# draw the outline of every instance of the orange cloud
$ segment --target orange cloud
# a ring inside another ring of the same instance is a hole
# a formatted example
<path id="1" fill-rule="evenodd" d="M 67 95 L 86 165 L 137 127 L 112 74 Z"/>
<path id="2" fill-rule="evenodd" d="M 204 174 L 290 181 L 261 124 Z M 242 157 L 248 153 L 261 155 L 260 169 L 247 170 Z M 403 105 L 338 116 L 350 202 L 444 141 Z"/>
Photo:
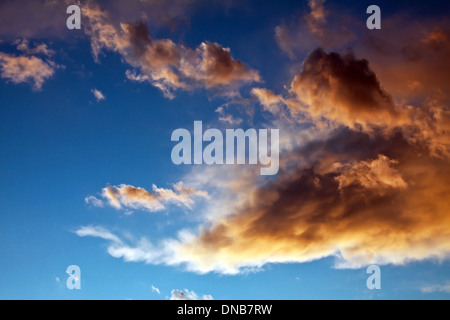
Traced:
<path id="1" fill-rule="evenodd" d="M 337 53 L 326 53 L 321 49 L 317 49 L 310 53 L 304 62 L 302 70 L 294 79 L 291 85 L 291 92 L 306 106 L 304 110 L 314 118 L 319 119 L 323 117 L 327 119 L 351 127 L 361 126 L 366 130 L 370 129 L 370 125 L 387 126 L 401 125 L 409 119 L 395 105 L 391 98 L 382 88 L 375 74 L 370 68 L 367 60 L 358 60 L 350 53 L 343 56 Z"/>
<path id="2" fill-rule="evenodd" d="M 225 94 L 231 92 L 243 84 L 260 81 L 260 77 L 258 72 L 245 66 L 242 62 L 233 58 L 229 48 L 224 48 L 220 44 L 208 42 L 201 43 L 199 47 L 193 49 L 175 43 L 169 39 L 159 39 L 155 40 L 150 38 L 147 26 L 142 22 L 131 24 L 122 23 L 118 28 L 111 23 L 107 14 L 95 5 L 82 7 L 83 14 L 88 20 L 87 34 L 91 37 L 91 47 L 96 58 L 103 48 L 120 53 L 130 65 L 139 70 L 141 74 L 131 71 L 126 74 L 130 80 L 147 81 L 162 91 L 166 97 L 173 98 L 173 91 L 180 89 L 187 90 L 198 87 L 222 90 Z"/>
<path id="3" fill-rule="evenodd" d="M 45 62 L 40 58 L 33 56 L 16 56 L 0 52 L 0 59 L 1 77 L 11 81 L 14 83 L 31 83 L 34 90 L 40 90 L 45 81 L 53 76 L 56 65 L 51 62 Z"/>
<path id="4" fill-rule="evenodd" d="M 118 186 L 108 186 L 102 189 L 102 198 L 104 198 L 107 204 L 117 209 L 139 209 L 153 212 L 165 209 L 165 203 L 172 203 L 190 208 L 194 203 L 193 197 L 201 197 L 208 198 L 208 194 L 203 191 L 196 190 L 185 185 L 181 182 L 174 185 L 174 190 L 171 189 L 159 188 L 154 185 L 152 191 L 145 190 L 146 189 L 123 184 Z M 90 196 L 85 199 L 86 202 L 98 207 L 103 207 L 105 203 L 93 196 Z"/>
<path id="5" fill-rule="evenodd" d="M 185 265 L 188 270 L 200 273 L 215 272 L 231 274 L 260 268 L 268 263 L 304 262 L 331 256 L 336 258 L 335 266 L 353 268 L 371 264 L 401 264 L 424 259 L 446 260 L 450 254 L 450 203 L 448 199 L 450 175 L 450 122 L 447 68 L 448 28 L 429 28 L 408 41 L 402 38 L 395 43 L 381 41 L 376 37 L 364 39 L 365 51 L 358 45 L 354 53 L 341 54 L 320 49 L 312 50 L 291 83 L 287 95 L 279 95 L 268 89 L 254 88 L 251 92 L 266 110 L 277 116 L 273 123 L 278 123 L 289 139 L 282 139 L 279 174 L 271 179 L 262 181 L 251 169 L 242 170 L 231 168 L 203 170 L 193 174 L 201 186 L 208 186 L 217 192 L 205 212 L 205 223 L 196 230 L 182 230 L 175 239 L 166 239 L 155 246 L 144 238 L 133 244 L 127 244 L 114 234 L 91 228 L 78 230 L 81 235 L 98 237 L 109 241 L 108 252 L 114 257 L 154 264 Z M 165 42 L 164 50 L 174 49 L 168 60 L 160 63 L 166 66 L 176 65 L 182 68 L 170 68 L 182 83 L 190 84 L 184 79 L 201 79 L 206 87 L 206 67 L 202 68 L 207 48 L 188 49 Z M 323 1 L 310 1 L 310 31 L 323 42 L 334 34 Z M 134 32 L 141 35 L 135 43 L 137 48 L 152 47 L 154 42 L 136 27 Z M 128 201 L 154 202 L 154 193 L 137 191 Z M 221 52 L 213 57 L 223 56 L 231 70 L 239 70 L 224 48 L 213 46 Z M 148 51 L 136 49 L 132 58 L 141 61 Z M 293 38 L 288 29 L 279 31 L 285 42 Z M 135 79 L 153 78 L 148 72 L 141 75 L 130 73 Z M 218 79 L 227 79 L 228 72 L 211 73 Z M 120 195 L 108 196 L 122 206 Z M 279 107 L 286 107 L 287 112 L 278 112 Z M 214 70 L 223 70 L 213 62 Z M 390 25 L 387 18 L 382 26 Z"/>

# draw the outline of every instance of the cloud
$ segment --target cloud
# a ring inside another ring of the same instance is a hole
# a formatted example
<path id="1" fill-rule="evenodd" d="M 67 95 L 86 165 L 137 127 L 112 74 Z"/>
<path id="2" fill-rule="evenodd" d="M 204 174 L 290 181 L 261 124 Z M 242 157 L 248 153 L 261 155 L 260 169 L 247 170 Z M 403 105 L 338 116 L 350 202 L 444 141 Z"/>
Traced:
<path id="1" fill-rule="evenodd" d="M 135 209 L 153 212 L 160 211 L 166 208 L 165 204 L 173 204 L 186 207 L 190 209 L 194 203 L 193 197 L 199 197 L 208 198 L 207 192 L 194 189 L 184 185 L 181 181 L 174 185 L 173 191 L 172 189 L 159 188 L 154 185 L 151 191 L 147 191 L 146 189 L 129 185 L 122 184 L 118 186 L 108 186 L 102 189 L 102 193 L 101 195 L 105 202 L 93 196 L 86 197 L 85 202 L 100 208 L 106 204 L 116 209 Z"/>
<path id="2" fill-rule="evenodd" d="M 362 28 L 362 24 L 355 20 L 341 9 L 329 10 L 325 7 L 325 0 L 308 0 L 309 12 L 302 15 L 301 19 L 296 18 L 294 23 L 288 24 L 281 24 L 275 28 L 275 39 L 279 47 L 292 59 L 296 58 L 296 53 L 303 53 L 313 47 L 319 46 L 327 49 L 332 48 L 342 48 L 348 45 L 349 42 L 356 39 L 355 26 Z"/>
<path id="3" fill-rule="evenodd" d="M 276 26 L 275 31 L 275 39 L 279 47 L 292 59 L 296 58 L 294 51 L 294 49 L 295 43 L 290 34 L 290 32 L 289 28 L 285 25 L 279 25 L 281 26 Z"/>
<path id="4" fill-rule="evenodd" d="M 403 179 L 400 173 L 395 169 L 392 166 L 398 163 L 398 161 L 389 159 L 389 158 L 383 155 L 378 155 L 378 158 L 371 161 L 363 161 L 353 164 L 342 165 L 338 162 L 334 164 L 340 174 L 336 178 L 339 184 L 339 189 L 342 189 L 353 184 L 358 184 L 367 189 L 371 189 L 380 193 L 383 194 L 386 188 L 390 188 L 407 189 L 407 184 Z"/>
<path id="5" fill-rule="evenodd" d="M 421 288 L 421 291 L 425 293 L 430 293 L 439 292 L 450 293 L 450 284 L 446 283 L 448 284 L 440 285 L 442 284 L 438 284 L 427 286 L 425 286 Z"/>
<path id="6" fill-rule="evenodd" d="M 302 71 L 292 80 L 291 91 L 302 104 L 306 105 L 305 111 L 315 119 L 325 118 L 333 122 L 346 125 L 352 128 L 361 126 L 366 130 L 370 130 L 370 125 L 385 126 L 391 126 L 401 125 L 407 120 L 405 115 L 396 106 L 387 92 L 383 90 L 374 72 L 370 69 L 368 61 L 363 59 L 356 59 L 352 53 L 342 55 L 332 52 L 327 54 L 321 49 L 316 49 L 310 53 L 303 63 Z"/>
<path id="7" fill-rule="evenodd" d="M 98 102 L 99 102 L 106 99 L 103 93 L 99 90 L 94 88 L 94 89 L 91 90 L 91 91 L 93 94 L 97 101 Z"/>
<path id="8" fill-rule="evenodd" d="M 56 37 L 63 38 L 66 36 L 72 37 L 78 34 L 78 30 L 69 30 L 65 27 L 66 19 L 70 16 L 65 12 L 69 4 L 76 4 L 76 2 L 69 3 L 65 0 L 22 0 L 20 3 L 13 0 L 5 0 L 0 2 L 0 34 L 3 38 L 14 39 L 18 37 L 38 38 L 47 37 Z M 129 0 L 125 3 L 121 0 L 100 1 L 88 0 L 78 1 L 81 8 L 87 5 L 91 5 L 98 2 L 102 5 L 102 9 L 110 15 L 114 21 L 121 19 L 128 21 L 132 21 L 138 18 L 143 18 L 147 19 L 156 27 L 169 27 L 173 29 L 179 25 L 184 26 L 189 23 L 189 14 L 197 5 L 200 1 L 190 0 L 173 0 L 169 2 L 156 0 Z M 82 29 L 84 22 L 83 17 L 82 20 Z"/>
<path id="9" fill-rule="evenodd" d="M 336 268 L 357 268 L 372 264 L 389 264 L 400 265 L 427 259 L 444 260 L 450 257 L 450 204 L 446 199 L 450 177 L 450 118 L 445 67 L 448 63 L 446 27 L 436 29 L 428 29 L 413 41 L 400 41 L 399 49 L 375 42 L 379 49 L 374 64 L 363 58 L 361 47 L 346 53 L 318 48 L 308 54 L 301 68 L 288 85 L 286 94 L 278 94 L 270 89 L 254 88 L 250 93 L 276 118 L 266 126 L 282 128 L 280 164 L 279 173 L 270 179 L 262 179 L 253 167 L 194 168 L 186 179 L 193 188 L 207 190 L 211 201 L 198 211 L 204 222 L 195 229 L 183 229 L 174 237 L 152 243 L 146 237 L 127 242 L 108 231 L 80 233 L 106 239 L 108 254 L 123 261 L 182 266 L 191 272 L 232 274 L 259 269 L 269 263 L 300 263 L 334 256 Z M 163 81 L 182 89 L 191 88 L 193 80 L 202 79 L 203 88 L 209 86 L 205 70 L 222 70 L 206 55 L 224 56 L 226 61 L 231 59 L 222 48 L 213 45 L 210 53 L 203 45 L 193 50 L 171 42 L 150 39 L 144 26 L 137 24 L 103 34 L 100 46 L 122 53 L 137 70 L 130 71 L 127 76 L 137 81 L 155 81 L 153 71 L 165 66 L 159 84 L 170 93 L 174 90 Z M 104 189 L 102 196 L 109 205 L 119 208 L 136 206 L 148 210 L 161 203 L 155 187 L 152 192 L 129 186 L 131 193 L 122 185 Z M 311 1 L 308 29 L 314 41 L 329 41 L 333 23 L 322 1 Z M 400 84 L 385 83 L 384 79 L 393 70 L 406 71 L 398 77 Z M 390 59 L 391 48 L 395 59 L 405 62 L 400 69 L 391 68 Z M 417 86 L 421 100 L 404 90 L 408 85 Z M 227 79 L 226 72 L 212 72 L 214 79 Z M 440 83 L 430 78 L 431 73 L 424 71 L 430 65 Z M 156 44 L 161 45 L 162 58 L 153 52 Z M 406 81 L 411 74 L 420 82 L 411 84 Z M 384 54 L 387 62 L 384 69 L 380 57 Z M 186 291 L 179 290 L 174 296 L 186 295 Z M 239 70 L 236 64 L 230 63 L 232 70 Z M 435 87 L 428 86 L 426 79 L 430 79 Z M 147 56 L 156 58 L 144 64 Z M 406 72 L 408 63 L 412 69 L 410 75 Z M 225 115 L 224 107 L 217 112 Z"/>
<path id="10" fill-rule="evenodd" d="M 100 238 L 106 240 L 112 241 L 113 243 L 118 244 L 122 243 L 122 242 L 119 237 L 118 237 L 111 232 L 105 228 L 97 226 L 98 227 L 90 226 L 83 226 L 76 230 L 75 232 L 78 236 L 82 237 L 86 237 L 87 236 Z"/>
<path id="11" fill-rule="evenodd" d="M 235 117 L 231 114 L 226 114 L 223 106 L 219 106 L 215 111 L 216 112 L 219 114 L 219 121 L 221 121 L 230 125 L 238 125 L 244 121 L 240 118 Z"/>
<path id="12" fill-rule="evenodd" d="M 171 295 L 170 300 L 208 300 L 213 300 L 212 296 L 208 294 L 203 296 L 199 299 L 199 297 L 194 291 L 190 291 L 187 289 L 182 290 L 176 289 L 175 289 L 171 291 Z"/>
<path id="13" fill-rule="evenodd" d="M 14 42 L 17 44 L 17 49 L 29 55 L 43 55 L 49 57 L 50 57 L 55 54 L 55 51 L 51 49 L 44 43 L 37 44 L 34 48 L 30 47 L 28 39 L 20 39 Z"/>
<path id="14" fill-rule="evenodd" d="M 103 48 L 118 53 L 135 69 L 127 71 L 126 75 L 128 79 L 141 82 L 147 81 L 162 91 L 166 97 L 173 98 L 176 90 L 190 90 L 196 88 L 214 89 L 225 94 L 233 92 L 242 85 L 261 80 L 258 72 L 245 66 L 241 61 L 233 58 L 229 48 L 225 48 L 214 42 L 202 42 L 197 48 L 193 49 L 175 43 L 169 39 L 152 39 L 149 34 L 148 27 L 143 21 L 134 24 L 122 23 L 118 26 L 112 24 L 107 13 L 93 3 L 82 8 L 83 14 L 87 19 L 86 33 L 90 36 L 93 53 L 97 60 Z"/>
<path id="15" fill-rule="evenodd" d="M 84 198 L 86 204 L 89 204 L 95 207 L 103 207 L 104 205 L 104 204 L 101 199 L 99 199 L 94 196 L 88 196 Z"/>
<path id="16" fill-rule="evenodd" d="M 254 96 L 258 99 L 259 103 L 263 106 L 265 110 L 270 112 L 274 114 L 276 114 L 279 112 L 280 106 L 286 103 L 282 96 L 278 95 L 277 95 L 272 91 L 267 89 L 259 88 L 252 88 L 251 93 Z"/>
<path id="17" fill-rule="evenodd" d="M 426 259 L 444 260 L 450 256 L 449 217 L 450 203 L 444 200 L 447 193 L 450 177 L 448 145 L 448 113 L 441 103 L 446 103 L 446 98 L 413 106 L 399 105 L 386 91 L 366 61 L 349 54 L 328 53 L 317 48 L 306 58 L 300 71 L 291 83 L 289 96 L 283 97 L 267 89 L 253 90 L 252 94 L 266 106 L 285 105 L 293 116 L 288 122 L 280 116 L 276 121 L 289 135 L 289 139 L 282 139 L 279 174 L 271 179 L 263 181 L 252 168 L 241 169 L 234 167 L 193 171 L 189 184 L 211 190 L 211 201 L 203 210 L 204 223 L 195 230 L 181 230 L 175 238 L 164 239 L 154 245 L 144 237 L 134 243 L 110 241 L 108 251 L 111 256 L 129 261 L 176 266 L 181 265 L 191 272 L 232 274 L 260 269 L 268 263 L 300 263 L 334 256 L 336 268 L 357 268 L 372 264 L 390 264 L 399 265 Z M 301 121 L 296 121 L 295 113 L 299 114 Z M 122 206 L 118 199 L 115 205 Z"/>
<path id="18" fill-rule="evenodd" d="M 43 83 L 54 75 L 55 69 L 58 66 L 51 61 L 44 62 L 42 59 L 35 56 L 17 56 L 0 52 L 0 59 L 1 77 L 11 81 L 16 84 L 19 83 L 30 83 L 34 90 L 41 90 Z"/>
<path id="19" fill-rule="evenodd" d="M 154 292 L 158 294 L 159 296 L 160 292 L 159 288 L 158 288 L 153 285 L 151 285 L 152 292 Z"/>

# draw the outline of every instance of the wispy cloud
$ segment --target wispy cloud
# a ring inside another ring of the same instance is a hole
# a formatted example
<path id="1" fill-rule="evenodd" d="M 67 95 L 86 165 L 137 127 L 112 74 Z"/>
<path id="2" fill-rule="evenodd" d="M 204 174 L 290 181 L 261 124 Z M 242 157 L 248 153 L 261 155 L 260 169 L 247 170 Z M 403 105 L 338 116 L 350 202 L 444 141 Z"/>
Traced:
<path id="1" fill-rule="evenodd" d="M 436 284 L 422 287 L 421 290 L 422 292 L 427 293 L 442 292 L 446 293 L 450 293 L 450 283 L 445 283 L 447 284 Z"/>
<path id="2" fill-rule="evenodd" d="M 154 292 L 158 294 L 159 296 L 160 292 L 159 288 L 158 288 L 153 285 L 151 285 L 152 292 Z"/>
<path id="3" fill-rule="evenodd" d="M 171 300 L 214 300 L 212 296 L 208 294 L 204 295 L 203 294 L 200 298 L 194 291 L 190 291 L 187 289 L 182 290 L 176 289 L 175 289 L 171 291 L 170 301 Z"/>
<path id="4" fill-rule="evenodd" d="M 433 88 L 425 83 L 414 83 L 413 87 L 420 88 L 421 99 L 392 95 L 392 83 L 385 85 L 384 78 L 377 76 L 386 71 L 381 63 L 376 70 L 369 61 L 353 52 L 341 53 L 319 48 L 312 50 L 280 94 L 268 89 L 255 88 L 250 92 L 275 119 L 267 126 L 282 128 L 280 170 L 277 176 L 265 181 L 251 168 L 234 167 L 193 169 L 187 181 L 197 180 L 198 184 L 188 184 L 207 191 L 214 196 L 202 211 L 204 222 L 194 230 L 181 230 L 177 236 L 153 243 L 145 238 L 128 242 L 96 232 L 85 234 L 106 239 L 108 254 L 128 261 L 185 266 L 187 270 L 200 273 L 215 272 L 229 274 L 258 269 L 268 263 L 299 263 L 335 256 L 335 266 L 341 268 L 357 268 L 370 264 L 401 264 L 433 258 L 446 259 L 450 256 L 450 203 L 445 201 L 450 177 L 450 126 L 449 97 L 444 93 L 449 84 L 447 74 L 449 39 L 444 29 L 435 29 L 400 46 L 398 52 L 405 55 L 411 70 L 405 67 L 396 79 L 402 80 L 394 88 L 411 86 L 409 72 L 419 79 L 424 75 L 433 82 Z M 106 19 L 98 26 L 98 31 L 91 34 L 94 53 L 98 54 L 102 48 L 121 53 L 138 72 L 128 74 L 137 81 L 149 81 L 169 90 L 180 88 L 196 79 L 200 66 L 202 87 L 209 87 L 203 66 L 214 65 L 215 56 L 223 56 L 225 61 L 236 61 L 227 50 L 215 44 L 208 53 L 208 42 L 196 49 L 185 48 L 168 40 L 152 40 L 143 25 L 122 25 L 122 30 L 109 26 Z M 103 188 L 102 199 L 114 208 L 140 208 L 150 211 L 158 210 L 165 203 L 156 186 L 152 191 L 125 185 Z M 309 34 L 317 41 L 326 43 L 328 48 L 333 46 L 333 28 L 323 1 L 309 1 L 311 11 L 305 21 Z M 183 191 L 167 189 L 167 199 L 175 200 L 174 194 L 184 200 Z M 148 69 L 142 57 L 159 58 Z M 446 285 L 430 286 L 426 290 L 446 290 Z M 155 70 L 165 72 L 161 78 L 155 78 Z M 161 58 L 154 51 L 156 47 L 165 53 Z M 436 77 L 426 68 L 431 65 Z M 239 68 L 231 67 L 233 76 Z M 218 113 L 225 116 L 224 109 L 218 109 Z M 185 206 L 186 201 L 178 199 L 179 204 Z"/>
<path id="5" fill-rule="evenodd" d="M 166 208 L 166 204 L 174 204 L 179 206 L 183 206 L 190 209 L 194 203 L 194 197 L 208 198 L 209 197 L 207 192 L 191 188 L 185 185 L 181 182 L 177 182 L 172 189 L 159 188 L 153 184 L 152 190 L 147 190 L 143 188 L 122 184 L 118 186 L 108 186 L 103 189 L 101 195 L 104 201 L 93 196 L 89 196 L 85 198 L 85 202 L 93 205 L 97 207 L 102 207 L 106 204 L 117 209 L 132 209 L 145 210 L 151 212 L 161 211 Z"/>
<path id="6" fill-rule="evenodd" d="M 104 204 L 102 200 L 97 198 L 94 196 L 88 196 L 84 198 L 86 204 L 89 204 L 95 207 L 104 207 Z"/>
<path id="7" fill-rule="evenodd" d="M 30 55 L 43 55 L 49 57 L 53 56 L 55 53 L 55 51 L 49 48 L 45 43 L 41 43 L 37 44 L 33 47 L 30 47 L 30 43 L 28 39 L 19 39 L 14 43 L 18 46 L 17 47 L 18 50 Z"/>

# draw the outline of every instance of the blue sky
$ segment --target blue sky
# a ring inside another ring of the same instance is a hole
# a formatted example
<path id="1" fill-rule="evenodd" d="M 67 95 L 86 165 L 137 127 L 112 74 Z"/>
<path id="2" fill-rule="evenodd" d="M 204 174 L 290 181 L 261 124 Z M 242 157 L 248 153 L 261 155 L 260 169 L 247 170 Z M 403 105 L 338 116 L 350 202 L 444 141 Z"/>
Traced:
<path id="1" fill-rule="evenodd" d="M 40 1 L 40 12 L 31 1 L 23 1 L 23 10 L 15 23 L 9 20 L 19 8 L 13 0 L 0 4 L 0 269 L 0 299 L 171 299 L 177 290 L 184 290 L 186 297 L 224 299 L 449 299 L 450 291 L 449 237 L 448 162 L 450 158 L 448 76 L 450 44 L 447 3 L 443 1 L 421 2 L 378 2 L 382 12 L 382 30 L 368 30 L 365 25 L 367 2 L 326 1 L 233 1 L 229 2 L 181 1 L 131 3 L 123 9 L 118 1 L 82 2 L 82 30 L 66 30 L 65 2 Z M 276 176 L 263 177 L 250 165 L 174 165 L 171 159 L 171 133 L 179 127 L 192 131 L 195 120 L 201 120 L 206 128 L 276 128 L 280 130 L 280 170 Z M 381 268 L 381 290 L 368 290 L 366 266 L 377 263 Z M 66 268 L 77 264 L 81 270 L 81 290 L 68 290 Z M 105 99 L 97 99 L 93 91 L 99 90 Z"/>

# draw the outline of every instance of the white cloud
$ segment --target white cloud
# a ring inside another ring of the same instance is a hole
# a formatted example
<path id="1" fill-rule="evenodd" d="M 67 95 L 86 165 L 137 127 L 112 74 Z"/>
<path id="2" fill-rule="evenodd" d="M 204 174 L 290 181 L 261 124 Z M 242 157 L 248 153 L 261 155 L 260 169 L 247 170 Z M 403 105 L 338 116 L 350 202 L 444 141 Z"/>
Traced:
<path id="1" fill-rule="evenodd" d="M 99 90 L 95 88 L 91 90 L 91 91 L 96 99 L 97 101 L 98 102 L 99 102 L 106 99 L 106 98 L 103 93 Z"/>
<path id="2" fill-rule="evenodd" d="M 104 205 L 104 204 L 101 199 L 99 199 L 94 196 L 89 196 L 84 198 L 86 204 L 88 204 L 92 205 L 96 207 L 103 207 Z"/>
<path id="3" fill-rule="evenodd" d="M 421 290 L 422 292 L 427 293 L 441 292 L 450 293 L 450 283 L 447 283 L 443 285 L 438 284 L 422 287 Z"/>
<path id="4" fill-rule="evenodd" d="M 153 285 L 151 285 L 152 292 L 157 292 L 155 293 L 160 294 L 160 292 L 159 288 L 158 288 Z"/>
<path id="5" fill-rule="evenodd" d="M 111 241 L 115 244 L 121 244 L 122 242 L 120 238 L 119 238 L 115 235 L 105 228 L 98 226 L 97 227 L 91 226 L 85 226 L 81 227 L 77 230 L 75 232 L 78 236 L 83 237 L 88 236 L 92 237 L 96 237 Z"/>

